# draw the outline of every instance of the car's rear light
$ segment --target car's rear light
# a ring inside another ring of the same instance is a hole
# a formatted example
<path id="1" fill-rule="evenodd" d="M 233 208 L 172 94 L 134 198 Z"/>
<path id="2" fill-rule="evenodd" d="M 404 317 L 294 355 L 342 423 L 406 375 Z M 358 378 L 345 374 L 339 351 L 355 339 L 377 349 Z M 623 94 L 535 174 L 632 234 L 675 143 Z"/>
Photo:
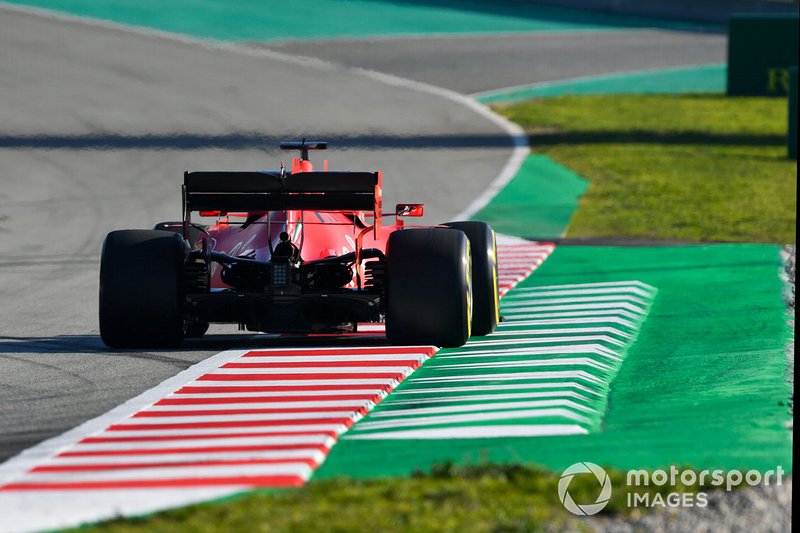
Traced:
<path id="1" fill-rule="evenodd" d="M 270 280 L 272 285 L 286 285 L 290 283 L 290 274 L 291 268 L 287 261 L 287 263 L 278 262 L 280 263 L 273 263 L 271 267 L 271 278 Z"/>

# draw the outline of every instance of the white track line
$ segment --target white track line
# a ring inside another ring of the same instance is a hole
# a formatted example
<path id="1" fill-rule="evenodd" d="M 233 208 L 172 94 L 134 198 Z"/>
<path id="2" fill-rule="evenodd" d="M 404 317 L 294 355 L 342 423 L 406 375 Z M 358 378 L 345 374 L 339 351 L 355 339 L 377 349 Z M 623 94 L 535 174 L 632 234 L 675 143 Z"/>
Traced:
<path id="1" fill-rule="evenodd" d="M 418 378 L 416 382 L 425 384 L 440 383 L 446 383 L 450 384 L 455 383 L 482 382 L 493 381 L 516 381 L 560 379 L 571 380 L 579 380 L 590 384 L 599 385 L 605 385 L 603 380 L 591 374 L 584 371 L 552 371 L 548 372 L 529 372 L 507 373 L 499 373 L 468 375 Z"/>
<path id="2" fill-rule="evenodd" d="M 522 399 L 545 398 L 571 398 L 586 401 L 592 400 L 576 392 L 569 390 L 553 390 L 555 391 L 515 393 L 497 394 L 483 394 L 452 396 L 447 396 L 432 398 L 417 398 L 409 400 L 398 399 L 394 400 L 387 400 L 383 405 L 391 407 L 397 405 L 416 405 L 435 404 L 453 402 L 479 402 Z"/>
<path id="3" fill-rule="evenodd" d="M 329 390 L 268 392 L 270 391 L 258 392 L 245 391 L 237 392 L 190 392 L 183 392 L 177 391 L 173 394 L 169 395 L 164 399 L 205 399 L 238 398 L 280 398 L 289 401 L 297 397 L 323 397 L 352 396 L 362 395 L 371 397 L 382 394 L 380 390 L 372 388 L 366 389 L 340 390 L 333 389 Z"/>
<path id="4" fill-rule="evenodd" d="M 194 428 L 190 427 L 170 429 L 159 428 L 155 429 L 120 429 L 110 430 L 102 435 L 103 437 L 114 438 L 131 437 L 142 438 L 188 436 L 206 435 L 211 434 L 224 438 L 229 435 L 248 433 L 277 434 L 292 433 L 337 434 L 343 433 L 347 429 L 346 425 L 339 423 L 314 423 L 310 424 L 245 428 L 236 427 Z"/>
<path id="5" fill-rule="evenodd" d="M 108 29 L 149 38 L 185 44 L 213 50 L 224 50 L 236 54 L 266 58 L 321 71 L 343 71 L 391 86 L 407 88 L 426 94 L 443 98 L 462 105 L 496 125 L 509 136 L 513 152 L 496 177 L 482 194 L 454 217 L 453 220 L 467 220 L 487 204 L 516 174 L 530 151 L 526 133 L 518 125 L 495 113 L 487 106 L 470 97 L 451 90 L 385 73 L 367 69 L 346 66 L 316 58 L 294 55 L 232 43 L 192 38 L 187 36 L 139 27 L 126 26 L 112 22 L 63 14 L 43 9 L 0 3 L 0 9 L 15 11 L 87 26 Z"/>
<path id="6" fill-rule="evenodd" d="M 634 294 L 639 296 L 648 298 L 652 297 L 652 293 L 648 291 L 635 287 L 623 287 L 617 288 L 612 288 L 577 289 L 571 290 L 540 290 L 543 288 L 521 288 L 516 290 L 514 295 L 509 296 L 510 300 L 517 299 L 548 298 L 556 296 L 573 296 L 588 295 L 611 294 Z"/>
<path id="7" fill-rule="evenodd" d="M 437 370 L 447 371 L 451 369 L 489 369 L 514 368 L 561 367 L 587 367 L 607 372 L 611 371 L 613 367 L 590 358 L 557 358 L 555 359 L 533 360 L 527 359 L 523 360 L 471 363 L 449 364 L 445 366 L 438 366 L 433 368 Z"/>
<path id="8" fill-rule="evenodd" d="M 632 335 L 612 327 L 604 326 L 602 327 L 580 328 L 538 329 L 522 329 L 508 330 L 508 329 L 496 331 L 491 334 L 492 338 L 508 336 L 517 336 L 522 335 L 532 337 L 543 335 L 557 335 L 571 333 L 606 333 L 627 339 L 631 339 Z"/>
<path id="9" fill-rule="evenodd" d="M 427 394 L 435 394 L 439 395 L 452 393 L 461 394 L 468 392 L 483 392 L 503 390 L 523 390 L 546 389 L 556 392 L 565 389 L 574 389 L 589 394 L 597 396 L 603 396 L 600 393 L 579 383 L 566 381 L 560 382 L 543 383 L 538 381 L 529 381 L 528 383 L 518 384 L 469 385 L 463 386 L 446 386 L 431 388 L 408 388 L 393 392 L 393 397 L 402 397 L 402 395 Z M 442 396 L 441 398 L 444 402 L 450 396 Z M 418 400 L 409 400 L 413 402 Z"/>
<path id="10" fill-rule="evenodd" d="M 635 328 L 637 324 L 617 317 L 585 317 L 583 318 L 571 318 L 553 319 L 531 320 L 518 320 L 501 322 L 494 334 L 499 335 L 504 334 L 503 330 L 514 331 L 508 328 L 535 326 L 571 325 L 572 324 L 591 324 L 595 323 L 606 324 L 617 324 L 629 328 Z"/>
<path id="11" fill-rule="evenodd" d="M 44 467 L 59 466 L 101 465 L 116 466 L 123 464 L 135 465 L 161 462 L 190 463 L 217 461 L 251 460 L 257 459 L 295 461 L 306 460 L 312 460 L 318 463 L 322 462 L 326 455 L 326 451 L 310 449 L 247 451 L 227 452 L 211 452 L 195 453 L 188 449 L 186 453 L 174 453 L 134 455 L 108 455 L 68 457 L 57 457 L 40 464 Z"/>
<path id="12" fill-rule="evenodd" d="M 240 362 L 244 363 L 301 363 L 306 362 L 310 363 L 331 362 L 347 362 L 392 361 L 406 361 L 410 360 L 420 362 L 428 359 L 428 355 L 416 354 L 380 354 L 368 355 L 364 354 L 354 355 L 302 355 L 280 356 L 259 356 L 249 355 Z"/>
<path id="13" fill-rule="evenodd" d="M 462 359 L 477 358 L 486 359 L 486 356 L 500 357 L 505 356 L 559 355 L 576 354 L 581 354 L 596 355 L 612 359 L 615 359 L 619 357 L 617 353 L 602 345 L 598 344 L 586 344 L 582 345 L 574 345 L 516 348 L 511 348 L 499 350 L 483 350 L 450 352 L 439 357 L 440 360 L 449 359 Z"/>
<path id="14" fill-rule="evenodd" d="M 576 424 L 507 425 L 459 426 L 439 428 L 404 430 L 373 433 L 356 433 L 348 435 L 348 439 L 371 440 L 412 439 L 457 439 L 480 438 L 530 437 L 588 434 L 588 430 Z"/>
<path id="15" fill-rule="evenodd" d="M 589 419 L 567 409 L 559 408 L 526 409 L 451 415 L 426 416 L 410 419 L 403 419 L 383 421 L 371 421 L 362 423 L 356 430 L 362 431 L 408 427 L 422 427 L 434 425 L 481 422 L 493 422 L 518 419 L 551 417 L 556 418 L 565 418 L 580 423 L 588 423 Z"/>
<path id="16" fill-rule="evenodd" d="M 582 317 L 595 318 L 603 316 L 614 317 L 625 317 L 640 322 L 643 318 L 642 313 L 637 314 L 621 309 L 605 309 L 603 310 L 580 311 L 544 312 L 533 312 L 525 313 L 513 316 L 504 316 L 510 326 L 516 322 L 531 319 L 556 318 L 575 318 Z"/>
<path id="17" fill-rule="evenodd" d="M 607 335 L 574 335 L 572 336 L 554 336 L 532 337 L 521 339 L 511 339 L 505 338 L 475 341 L 469 343 L 468 347 L 507 346 L 530 345 L 539 344 L 591 342 L 595 341 L 622 347 L 625 343 Z"/>
<path id="18" fill-rule="evenodd" d="M 367 400 L 360 400 L 346 401 L 348 400 L 334 401 L 328 400 L 324 401 L 278 402 L 228 402 L 220 404 L 216 403 L 202 404 L 155 405 L 142 412 L 149 413 L 157 413 L 163 411 L 181 411 L 204 410 L 209 411 L 216 410 L 225 411 L 230 410 L 260 408 L 277 409 L 299 409 L 311 407 L 322 408 L 358 408 L 372 406 L 374 402 Z"/>
<path id="19" fill-rule="evenodd" d="M 476 404 L 472 403 L 457 405 L 437 407 L 403 408 L 376 412 L 372 414 L 372 419 L 403 418 L 432 414 L 455 413 L 500 411 L 514 409 L 561 407 L 591 413 L 595 410 L 565 399 L 553 399 L 551 400 L 538 400 L 507 402 L 485 403 Z"/>
<path id="20" fill-rule="evenodd" d="M 505 309 L 535 305 L 547 303 L 547 305 L 566 304 L 573 304 L 599 302 L 607 303 L 608 302 L 626 302 L 646 306 L 647 302 L 635 296 L 624 295 L 592 296 L 588 297 L 584 296 L 579 296 L 564 298 L 546 298 L 542 295 L 536 295 L 540 300 L 533 298 L 526 298 L 519 302 L 519 297 L 511 298 L 503 304 Z"/>
<path id="21" fill-rule="evenodd" d="M 188 449 L 202 447 L 207 447 L 260 445 L 264 446 L 271 445 L 284 445 L 313 444 L 328 447 L 333 445 L 336 441 L 331 437 L 323 434 L 315 435 L 285 437 L 241 437 L 221 439 L 217 438 L 196 438 L 184 441 L 165 440 L 151 441 L 80 443 L 73 447 L 70 451 L 77 451 L 82 452 L 86 451 L 109 450 L 119 451 L 130 450 L 143 450 L 181 447 Z M 62 459 L 72 457 L 61 455 L 52 459 Z"/>

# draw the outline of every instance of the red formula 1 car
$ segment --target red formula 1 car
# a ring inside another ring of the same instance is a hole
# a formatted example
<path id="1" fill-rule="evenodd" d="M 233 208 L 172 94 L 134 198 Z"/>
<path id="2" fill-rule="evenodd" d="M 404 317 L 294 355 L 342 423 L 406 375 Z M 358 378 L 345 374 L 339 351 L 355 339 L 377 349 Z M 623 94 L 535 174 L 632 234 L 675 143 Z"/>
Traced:
<path id="1" fill-rule="evenodd" d="M 282 149 L 301 151 L 289 170 L 282 165 L 278 171 L 186 171 L 182 191 L 183 221 L 160 223 L 152 230 L 122 230 L 109 233 L 103 246 L 100 274 L 100 334 L 105 344 L 114 348 L 175 347 L 186 337 L 202 337 L 210 323 L 234 323 L 250 331 L 281 333 L 353 332 L 361 322 L 385 323 L 388 340 L 393 343 L 462 346 L 471 334 L 485 335 L 494 330 L 499 318 L 495 235 L 491 228 L 483 222 L 455 222 L 432 227 L 407 226 L 402 218 L 422 215 L 422 204 L 398 204 L 394 213 L 395 225 L 383 225 L 381 172 L 345 172 L 314 169 L 308 157 L 309 150 L 326 148 L 326 143 L 304 141 L 280 144 Z M 195 215 L 216 221 L 210 225 L 200 225 L 191 218 Z"/>

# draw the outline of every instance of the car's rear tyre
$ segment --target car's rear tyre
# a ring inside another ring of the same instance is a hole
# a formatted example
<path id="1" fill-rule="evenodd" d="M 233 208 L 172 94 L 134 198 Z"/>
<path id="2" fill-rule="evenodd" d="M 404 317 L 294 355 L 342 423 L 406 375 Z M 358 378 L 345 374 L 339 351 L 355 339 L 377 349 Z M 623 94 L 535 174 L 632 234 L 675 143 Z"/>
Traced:
<path id="1" fill-rule="evenodd" d="M 390 234 L 387 246 L 386 329 L 388 341 L 397 344 L 431 344 L 444 347 L 462 346 L 470 336 L 472 308 L 472 298 L 470 248 L 469 240 L 462 231 L 442 228 L 403 229 Z"/>
<path id="2" fill-rule="evenodd" d="M 183 267 L 189 246 L 182 237 L 174 232 L 153 230 L 122 230 L 109 233 L 103 245 L 100 273 L 99 319 L 101 338 L 106 345 L 113 348 L 167 348 L 179 346 L 185 336 L 182 312 Z"/>
<path id="3" fill-rule="evenodd" d="M 200 338 L 204 336 L 208 330 L 210 326 L 209 322 L 201 321 L 197 321 L 186 324 L 185 329 L 185 338 Z"/>
<path id="4" fill-rule="evenodd" d="M 200 338 L 204 336 L 211 325 L 206 321 L 195 319 L 194 321 L 190 321 L 185 324 L 185 338 Z M 183 222 L 179 221 L 168 221 L 156 224 L 153 229 L 173 232 L 183 236 Z M 208 234 L 196 225 L 190 225 L 188 229 L 189 238 L 188 242 L 193 249 L 198 241 Z"/>
<path id="5" fill-rule="evenodd" d="M 476 221 L 449 222 L 446 226 L 462 231 L 467 235 L 471 245 L 472 267 L 473 307 L 472 334 L 481 336 L 490 334 L 495 330 L 499 321 L 499 300 L 496 243 L 495 233 L 489 225 L 483 222 Z"/>

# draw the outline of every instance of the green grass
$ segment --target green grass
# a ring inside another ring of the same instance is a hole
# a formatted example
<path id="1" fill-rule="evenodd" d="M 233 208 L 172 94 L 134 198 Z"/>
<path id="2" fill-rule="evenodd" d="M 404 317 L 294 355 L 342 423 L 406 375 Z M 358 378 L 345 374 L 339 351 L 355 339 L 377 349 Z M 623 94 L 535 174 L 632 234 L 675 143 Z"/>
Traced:
<path id="1" fill-rule="evenodd" d="M 625 237 L 701 241 L 790 243 L 795 241 L 797 164 L 786 157 L 787 101 L 781 98 L 732 98 L 715 95 L 606 95 L 598 96 L 566 96 L 536 100 L 494 108 L 527 130 L 534 153 L 544 154 L 591 181 L 590 188 L 581 201 L 568 230 L 567 237 Z"/>
<path id="2" fill-rule="evenodd" d="M 174 531 L 211 532 L 335 532 L 350 533 L 354 531 L 473 532 L 524 532 L 542 530 L 586 530 L 585 525 L 562 507 L 557 494 L 558 475 L 547 470 L 517 465 L 491 464 L 461 467 L 448 463 L 436 467 L 428 474 L 419 473 L 407 478 L 388 478 L 368 480 L 337 478 L 313 481 L 301 489 L 276 492 L 252 492 L 230 500 L 187 507 L 137 519 L 119 519 L 96 526 L 77 530 L 83 532 L 170 532 Z M 625 472 L 608 469 L 613 488 L 611 500 L 602 513 L 607 515 L 633 514 L 626 504 Z M 601 487 L 592 475 L 575 475 L 569 486 L 570 494 L 576 503 L 594 503 Z M 638 493 L 697 492 L 700 486 L 636 487 Z"/>

